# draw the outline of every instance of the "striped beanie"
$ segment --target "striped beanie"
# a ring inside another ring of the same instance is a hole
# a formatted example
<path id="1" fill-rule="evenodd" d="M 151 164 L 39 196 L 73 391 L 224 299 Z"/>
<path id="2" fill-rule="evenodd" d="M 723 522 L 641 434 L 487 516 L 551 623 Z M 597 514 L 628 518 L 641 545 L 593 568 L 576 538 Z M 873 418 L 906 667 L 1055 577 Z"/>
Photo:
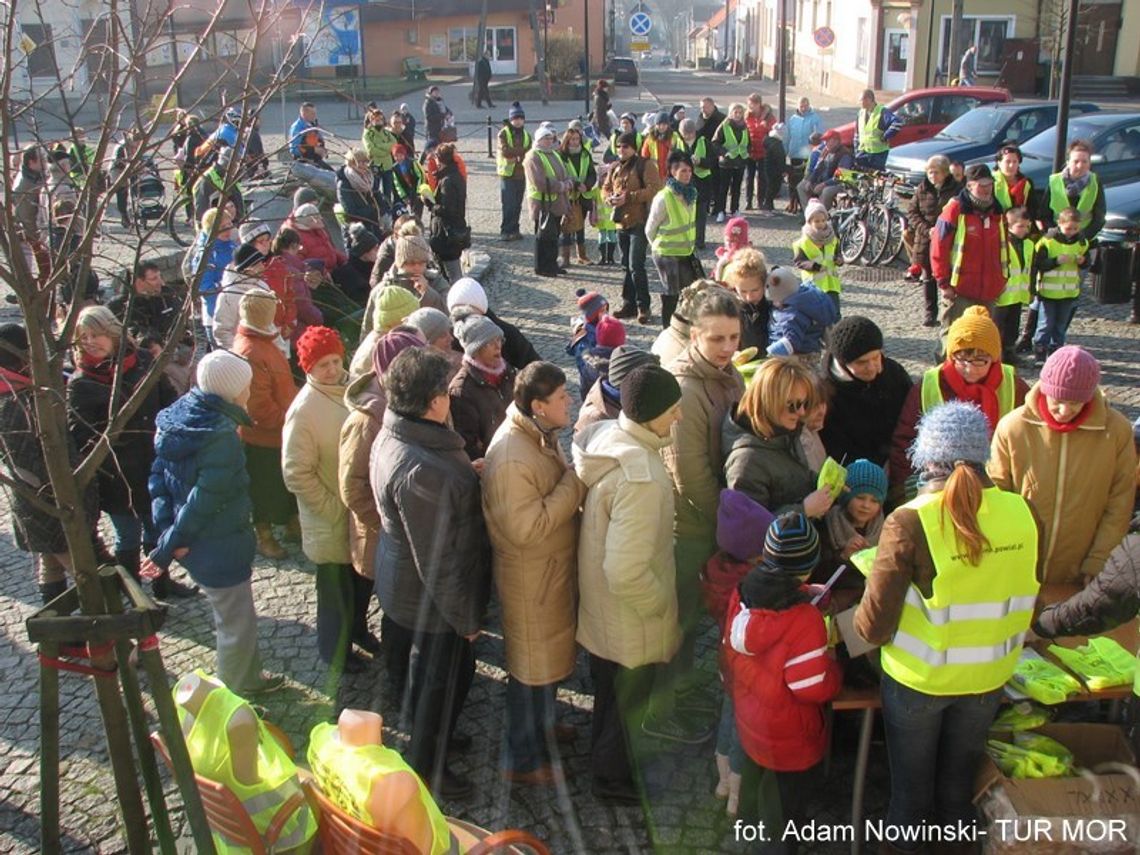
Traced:
<path id="1" fill-rule="evenodd" d="M 820 543 L 818 534 L 814 526 L 803 513 L 798 511 L 781 514 L 769 526 L 764 543 L 762 568 L 768 572 L 796 576 L 800 576 L 810 573 L 818 565 L 820 554 Z"/>

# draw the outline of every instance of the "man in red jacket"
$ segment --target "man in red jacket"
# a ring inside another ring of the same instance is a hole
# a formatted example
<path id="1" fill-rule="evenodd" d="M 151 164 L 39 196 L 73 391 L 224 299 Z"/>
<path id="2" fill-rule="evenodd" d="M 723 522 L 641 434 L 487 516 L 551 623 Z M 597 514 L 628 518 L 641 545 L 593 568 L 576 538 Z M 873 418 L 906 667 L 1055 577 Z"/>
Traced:
<path id="1" fill-rule="evenodd" d="M 947 203 L 937 221 L 931 240 L 931 269 L 941 292 L 939 361 L 941 361 L 945 340 L 950 326 L 971 305 L 984 305 L 989 311 L 1004 288 L 1008 269 L 1007 246 L 1002 208 L 994 197 L 994 184 L 991 171 L 986 164 L 974 164 L 966 170 L 966 188 Z"/>

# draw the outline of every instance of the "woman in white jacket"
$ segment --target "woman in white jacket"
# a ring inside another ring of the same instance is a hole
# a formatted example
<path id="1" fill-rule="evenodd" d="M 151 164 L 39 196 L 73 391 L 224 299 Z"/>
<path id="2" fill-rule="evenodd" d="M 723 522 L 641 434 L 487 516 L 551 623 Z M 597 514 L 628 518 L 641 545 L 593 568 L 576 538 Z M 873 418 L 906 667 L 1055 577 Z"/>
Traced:
<path id="1" fill-rule="evenodd" d="M 243 243 L 235 250 L 232 262 L 223 273 L 211 323 L 214 342 L 218 348 L 232 350 L 240 317 L 240 306 L 242 295 L 256 289 L 271 290 L 260 278 L 268 259 L 250 243 Z M 288 347 L 278 335 L 275 342 L 288 359 L 289 354 Z"/>

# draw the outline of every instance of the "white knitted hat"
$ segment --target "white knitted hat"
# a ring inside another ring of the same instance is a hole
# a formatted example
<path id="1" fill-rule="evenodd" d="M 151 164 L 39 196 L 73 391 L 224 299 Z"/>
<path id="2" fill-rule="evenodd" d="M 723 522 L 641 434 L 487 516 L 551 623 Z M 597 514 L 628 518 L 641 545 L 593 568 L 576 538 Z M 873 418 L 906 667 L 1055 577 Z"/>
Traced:
<path id="1" fill-rule="evenodd" d="M 485 314 L 488 309 L 488 301 L 486 293 L 482 286 L 475 279 L 468 277 L 463 277 L 454 282 L 447 293 L 447 303 L 448 311 L 452 312 L 457 306 L 464 305 L 470 306 Z"/>
<path id="2" fill-rule="evenodd" d="M 232 403 L 249 387 L 252 377 L 252 369 L 245 359 L 229 351 L 223 350 L 215 350 L 208 353 L 197 365 L 197 381 L 200 389 L 205 393 L 216 395 Z"/>

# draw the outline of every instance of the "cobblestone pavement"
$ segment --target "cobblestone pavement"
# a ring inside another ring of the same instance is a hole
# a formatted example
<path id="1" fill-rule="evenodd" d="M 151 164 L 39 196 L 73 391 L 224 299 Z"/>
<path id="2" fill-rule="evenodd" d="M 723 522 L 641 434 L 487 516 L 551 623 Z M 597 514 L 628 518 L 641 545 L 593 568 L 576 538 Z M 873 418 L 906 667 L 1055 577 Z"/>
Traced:
<path id="1" fill-rule="evenodd" d="M 492 614 L 477 647 L 478 673 L 459 727 L 474 737 L 474 749 L 454 761 L 457 770 L 475 778 L 477 795 L 468 803 L 443 805 L 448 812 L 491 828 L 522 826 L 548 840 L 554 853 L 744 852 L 712 791 L 715 777 L 711 746 L 675 748 L 647 745 L 649 790 L 643 809 L 601 807 L 589 793 L 589 727 L 591 696 L 585 660 L 559 693 L 559 716 L 579 729 L 577 738 L 563 756 L 567 784 L 556 791 L 506 786 L 498 772 L 503 749 L 505 673 L 497 617 Z M 303 756 L 309 729 L 348 705 L 379 710 L 390 724 L 397 720 L 378 665 L 335 686 L 316 656 L 314 566 L 294 549 L 280 562 L 257 561 L 253 571 L 265 665 L 288 676 L 288 687 L 265 700 L 271 718 L 286 730 Z M 0 618 L 6 641 L 0 651 L 0 674 L 6 689 L 0 696 L 0 852 L 38 851 L 38 706 L 36 661 L 22 623 L 39 602 L 30 559 L 13 546 L 9 524 L 0 529 Z M 564 350 L 576 287 L 598 289 L 617 305 L 621 273 L 611 268 L 574 266 L 571 276 L 549 281 L 532 276 L 531 241 L 498 244 L 499 204 L 493 162 L 485 157 L 485 141 L 467 137 L 460 146 L 470 168 L 469 214 L 477 246 L 490 250 L 494 265 L 484 281 L 496 312 L 520 325 L 543 355 L 571 369 Z M 125 849 L 93 693 L 87 679 L 65 674 L 61 680 L 63 779 L 61 811 L 66 852 L 116 853 Z M 888 352 L 915 374 L 929 364 L 934 335 L 917 324 L 922 315 L 920 290 L 901 281 L 901 270 L 850 269 L 845 272 L 844 314 L 868 314 L 885 329 Z M 1137 349 L 1140 328 L 1126 325 L 1127 306 L 1102 306 L 1084 298 L 1071 331 L 1071 341 L 1088 347 L 1101 359 L 1109 397 L 1133 419 L 1140 412 Z M 196 667 L 213 667 L 211 616 L 203 599 L 173 605 L 162 638 L 162 652 L 172 679 Z M 850 715 L 837 715 L 832 770 L 810 800 L 808 815 L 823 825 L 844 823 L 851 790 L 856 723 Z M 763 217 L 751 214 L 752 240 L 776 263 L 788 262 L 800 221 L 780 214 Z M 887 773 L 884 747 L 878 738 L 872 746 L 867 815 L 876 818 L 885 810 Z M 712 628 L 702 640 L 700 659 L 710 681 L 709 701 L 716 699 Z M 631 342 L 648 347 L 658 327 L 629 326 Z M 846 851 L 842 844 L 813 844 L 802 851 L 824 853 Z M 567 105 L 550 105 L 548 116 L 567 116 Z M 398 744 L 402 734 L 388 727 L 385 739 Z M 721 238 L 721 228 L 710 227 L 710 246 Z M 183 833 L 180 810 L 174 818 Z"/>

